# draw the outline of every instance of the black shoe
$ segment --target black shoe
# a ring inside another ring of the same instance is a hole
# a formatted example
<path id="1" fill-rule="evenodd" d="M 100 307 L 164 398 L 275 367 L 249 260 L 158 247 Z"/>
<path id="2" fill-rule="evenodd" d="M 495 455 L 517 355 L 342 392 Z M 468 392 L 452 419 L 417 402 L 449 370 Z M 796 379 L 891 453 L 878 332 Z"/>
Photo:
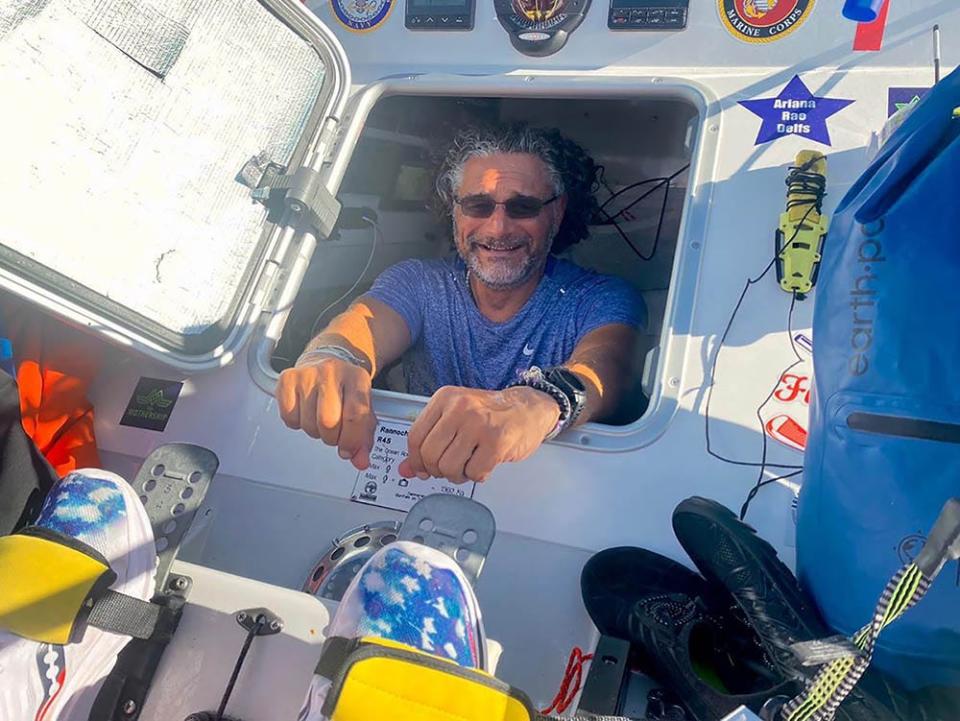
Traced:
<path id="1" fill-rule="evenodd" d="M 742 522 L 726 507 L 709 499 L 694 497 L 680 503 L 673 513 L 673 528 L 680 543 L 706 579 L 714 586 L 727 589 L 741 608 L 758 635 L 769 657 L 785 677 L 798 674 L 798 662 L 789 647 L 794 643 L 832 635 L 811 601 L 804 594 L 792 572 L 779 559 L 773 547 L 757 536 L 753 528 Z"/>
<path id="2" fill-rule="evenodd" d="M 731 594 L 756 633 L 768 657 L 784 678 L 804 679 L 812 677 L 818 669 L 802 667 L 790 649 L 793 643 L 831 636 L 832 632 L 820 616 L 813 602 L 804 593 L 792 572 L 780 561 L 774 548 L 756 534 L 753 528 L 742 522 L 727 507 L 708 499 L 695 496 L 680 503 L 673 513 L 673 525 L 676 536 L 699 570 L 711 585 L 724 588 Z M 890 681 L 871 671 L 854 690 L 837 713 L 837 720 L 876 721 L 899 718 L 892 710 L 901 708 L 903 696 Z M 877 689 L 877 696 L 868 691 L 868 687 Z"/>
<path id="3" fill-rule="evenodd" d="M 643 671 L 670 689 L 684 704 L 694 721 L 715 721 L 742 705 L 757 710 L 773 695 L 794 695 L 801 687 L 795 682 L 780 683 L 770 668 L 764 665 L 759 646 L 750 629 L 729 617 L 711 601 L 715 595 L 703 578 L 672 560 L 642 549 L 622 547 L 599 552 L 586 563 L 581 576 L 581 587 L 588 612 L 601 633 L 627 639 L 633 644 Z"/>
<path id="4" fill-rule="evenodd" d="M 664 556 L 637 547 L 614 547 L 598 552 L 587 561 L 581 573 L 581 593 L 586 610 L 601 634 L 628 640 L 627 619 L 636 601 L 647 596 L 665 593 L 679 593 L 694 597 L 712 593 L 701 575 Z"/>

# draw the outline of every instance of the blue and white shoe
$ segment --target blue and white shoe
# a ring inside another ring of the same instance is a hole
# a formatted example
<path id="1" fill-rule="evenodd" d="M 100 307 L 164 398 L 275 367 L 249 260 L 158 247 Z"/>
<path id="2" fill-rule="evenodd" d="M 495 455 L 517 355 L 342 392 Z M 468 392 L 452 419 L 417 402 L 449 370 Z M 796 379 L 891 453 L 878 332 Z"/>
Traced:
<path id="1" fill-rule="evenodd" d="M 486 643 L 479 606 L 471 586 L 457 562 L 440 551 L 417 543 L 397 541 L 381 549 L 370 558 L 348 587 L 329 626 L 328 635 L 349 638 L 372 636 L 392 640 L 453 661 L 462 666 L 487 670 L 485 655 Z M 320 711 L 330 686 L 328 679 L 315 675 L 297 721 L 327 721 Z"/>
<path id="2" fill-rule="evenodd" d="M 131 638 L 88 626 L 80 642 L 64 646 L 35 642 L 0 630 L 0 720 L 5 721 L 88 721 L 91 707 L 103 681 L 112 669 L 118 654 Z M 120 476 L 98 469 L 85 469 L 68 474 L 51 489 L 35 524 L 73 537 L 100 551 L 118 576 L 111 589 L 146 601 L 153 596 L 156 553 L 152 528 L 144 508 L 133 488 Z"/>

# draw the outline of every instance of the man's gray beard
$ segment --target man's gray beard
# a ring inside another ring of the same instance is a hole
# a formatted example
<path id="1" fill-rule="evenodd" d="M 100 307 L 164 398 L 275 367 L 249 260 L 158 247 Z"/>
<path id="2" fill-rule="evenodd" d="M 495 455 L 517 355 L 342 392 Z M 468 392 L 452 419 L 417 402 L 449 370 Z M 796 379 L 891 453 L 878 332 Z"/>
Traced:
<path id="1" fill-rule="evenodd" d="M 544 259 L 526 255 L 519 264 L 496 263 L 484 265 L 479 259 L 475 253 L 468 250 L 467 256 L 464 260 L 471 274 L 488 287 L 498 290 L 505 290 L 519 286 L 526 282 L 544 263 Z"/>
<path id="2" fill-rule="evenodd" d="M 507 290 L 522 285 L 536 273 L 542 271 L 553 240 L 558 230 L 558 224 L 554 224 L 550 231 L 546 246 L 548 250 L 541 256 L 526 255 L 519 265 L 496 264 L 493 268 L 485 267 L 471 250 L 475 242 L 481 240 L 481 236 L 473 235 L 466 239 L 467 255 L 460 254 L 468 268 L 469 272 L 485 285 L 496 290 Z M 529 238 L 509 237 L 484 244 L 493 247 L 508 247 L 521 243 L 529 246 Z M 460 237 L 454 221 L 454 237 Z"/>

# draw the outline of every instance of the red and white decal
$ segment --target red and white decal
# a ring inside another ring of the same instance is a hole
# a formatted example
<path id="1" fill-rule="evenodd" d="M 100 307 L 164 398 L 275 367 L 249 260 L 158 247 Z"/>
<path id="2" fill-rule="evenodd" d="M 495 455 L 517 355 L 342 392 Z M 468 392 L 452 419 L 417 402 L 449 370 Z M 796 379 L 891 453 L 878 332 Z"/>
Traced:
<path id="1" fill-rule="evenodd" d="M 774 393 L 774 397 L 778 400 L 784 403 L 798 402 L 808 407 L 810 402 L 810 387 L 811 379 L 809 375 L 802 375 L 788 372 L 783 374 L 780 379 L 778 386 Z"/>
<path id="2" fill-rule="evenodd" d="M 853 46 L 853 51 L 879 51 L 882 46 L 890 0 L 886 0 L 881 7 L 875 20 L 868 22 L 858 23 Z"/>
<path id="3" fill-rule="evenodd" d="M 765 423 L 765 429 L 768 436 L 794 449 L 803 452 L 806 447 L 808 432 L 799 422 L 787 415 L 783 414 L 773 417 Z"/>
<path id="4" fill-rule="evenodd" d="M 782 373 L 770 398 L 761 410 L 764 431 L 767 436 L 790 448 L 801 452 L 805 450 L 808 432 L 807 428 L 812 387 L 812 365 L 808 357 Z"/>

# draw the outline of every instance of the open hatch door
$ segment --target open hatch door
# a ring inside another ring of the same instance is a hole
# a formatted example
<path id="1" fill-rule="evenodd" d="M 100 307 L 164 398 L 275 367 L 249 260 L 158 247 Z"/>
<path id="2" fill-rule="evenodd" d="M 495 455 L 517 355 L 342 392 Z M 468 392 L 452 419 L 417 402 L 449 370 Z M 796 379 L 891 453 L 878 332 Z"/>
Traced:
<path id="1" fill-rule="evenodd" d="M 291 279 L 284 266 L 332 229 L 339 207 L 318 172 L 335 131 L 351 81 L 347 60 L 336 38 L 297 1 L 279 0 L 0 0 L 0 88 L 4 168 L 0 173 L 0 286 L 64 317 L 179 368 L 197 370 L 227 364 L 245 340 L 268 300 L 284 295 L 273 284 Z"/>

